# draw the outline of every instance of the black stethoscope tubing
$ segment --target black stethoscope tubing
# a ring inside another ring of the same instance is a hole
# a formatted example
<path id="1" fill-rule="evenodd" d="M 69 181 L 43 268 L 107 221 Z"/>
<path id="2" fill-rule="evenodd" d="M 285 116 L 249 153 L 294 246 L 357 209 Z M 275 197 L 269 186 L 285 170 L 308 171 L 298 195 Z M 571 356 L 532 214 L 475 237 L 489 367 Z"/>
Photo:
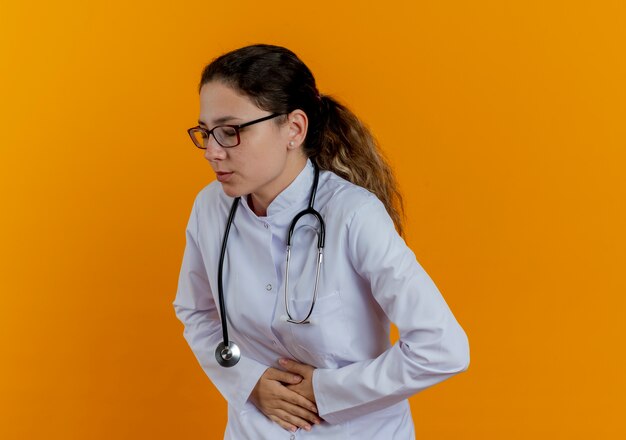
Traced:
<path id="1" fill-rule="evenodd" d="M 241 197 L 236 197 L 233 202 L 229 214 L 228 219 L 223 238 L 218 268 L 218 297 L 223 337 L 223 341 L 218 344 L 215 351 L 215 356 L 218 363 L 224 367 L 231 367 L 235 365 L 239 362 L 241 355 L 239 347 L 232 341 L 228 339 L 227 320 L 226 309 L 223 290 L 223 270 L 224 260 L 230 228 L 233 222 L 239 203 Z M 289 250 L 291 246 L 291 242 L 295 227 L 299 219 L 308 214 L 315 216 L 318 221 L 320 226 L 320 230 L 318 234 L 318 245 L 319 253 L 324 248 L 325 238 L 325 224 L 321 215 L 313 207 L 315 200 L 319 179 L 319 169 L 316 163 L 313 162 L 315 173 L 314 180 L 311 190 L 308 207 L 304 210 L 298 213 L 293 219 L 288 232 L 287 241 L 287 249 Z M 303 321 L 294 321 L 290 319 L 289 321 L 295 323 L 306 323 L 311 313 L 313 306 Z M 316 278 L 316 288 L 312 305 L 314 305 L 317 288 L 317 276 Z"/>

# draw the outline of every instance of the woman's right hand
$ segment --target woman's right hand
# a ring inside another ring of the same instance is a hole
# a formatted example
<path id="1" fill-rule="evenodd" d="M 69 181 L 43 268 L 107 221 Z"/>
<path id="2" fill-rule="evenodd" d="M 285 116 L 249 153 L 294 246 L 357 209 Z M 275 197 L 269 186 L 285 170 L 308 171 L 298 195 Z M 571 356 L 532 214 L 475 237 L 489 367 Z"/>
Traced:
<path id="1" fill-rule="evenodd" d="M 286 385 L 295 385 L 302 381 L 302 376 L 269 367 L 262 375 L 250 395 L 250 400 L 262 413 L 285 429 L 293 432 L 299 427 L 309 431 L 312 423 L 317 424 L 321 423 L 315 404 L 294 391 L 288 389 Z"/>

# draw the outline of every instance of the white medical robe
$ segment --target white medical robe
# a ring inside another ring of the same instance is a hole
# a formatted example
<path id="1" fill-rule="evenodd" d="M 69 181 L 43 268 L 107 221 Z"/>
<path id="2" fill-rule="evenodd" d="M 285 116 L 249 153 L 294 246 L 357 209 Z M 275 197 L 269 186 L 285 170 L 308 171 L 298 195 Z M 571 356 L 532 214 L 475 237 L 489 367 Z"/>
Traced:
<path id="1" fill-rule="evenodd" d="M 469 341 L 436 286 L 398 234 L 383 204 L 372 193 L 327 171 L 321 171 L 315 206 L 326 222 L 326 238 L 317 299 L 309 324 L 299 325 L 286 322 L 284 291 L 287 231 L 294 216 L 307 207 L 314 174 L 312 163 L 308 161 L 301 173 L 269 206 L 265 217 L 256 216 L 242 196 L 229 236 L 224 267 L 224 286 L 230 339 L 241 347 L 241 361 L 231 369 L 217 365 L 214 352 L 222 337 L 218 303 L 217 274 L 222 239 L 232 201 L 217 181 L 206 186 L 196 196 L 186 230 L 186 243 L 174 306 L 176 316 L 184 325 L 184 336 L 204 371 L 229 404 L 226 439 L 361 439 L 402 440 L 414 438 L 413 423 L 407 397 L 469 368 Z M 319 414 L 325 421 L 308 432 L 302 429 L 292 434 L 267 418 L 247 399 L 259 378 L 268 367 L 280 368 L 277 362 L 281 356 L 314 366 L 313 387 Z M 289 275 L 289 304 L 293 318 L 302 319 L 307 313 L 314 291 L 317 256 L 317 220 L 308 214 L 300 220 L 293 238 Z M 389 340 L 390 320 L 399 328 L 400 340 L 392 346 Z"/>

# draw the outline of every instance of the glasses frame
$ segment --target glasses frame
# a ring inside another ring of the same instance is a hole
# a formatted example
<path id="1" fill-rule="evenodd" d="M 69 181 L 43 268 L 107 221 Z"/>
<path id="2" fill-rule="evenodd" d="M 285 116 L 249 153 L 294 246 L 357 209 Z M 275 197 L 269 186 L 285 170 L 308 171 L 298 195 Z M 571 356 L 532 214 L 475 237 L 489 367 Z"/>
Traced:
<path id="1" fill-rule="evenodd" d="M 239 129 L 258 123 L 286 114 L 287 113 L 272 113 L 272 114 L 241 124 L 230 124 L 218 125 L 209 130 L 199 125 L 188 129 L 187 131 L 193 142 L 196 147 L 202 149 L 206 149 L 206 146 L 199 146 L 196 142 L 196 138 L 192 135 L 196 131 L 200 131 L 206 140 L 207 145 L 210 137 L 211 133 L 212 134 L 217 143 L 223 148 L 232 148 L 239 145 L 241 141 Z M 214 134 L 214 130 L 224 127 L 233 128 L 237 137 L 237 141 L 235 145 L 230 145 L 226 146 L 221 143 Z"/>

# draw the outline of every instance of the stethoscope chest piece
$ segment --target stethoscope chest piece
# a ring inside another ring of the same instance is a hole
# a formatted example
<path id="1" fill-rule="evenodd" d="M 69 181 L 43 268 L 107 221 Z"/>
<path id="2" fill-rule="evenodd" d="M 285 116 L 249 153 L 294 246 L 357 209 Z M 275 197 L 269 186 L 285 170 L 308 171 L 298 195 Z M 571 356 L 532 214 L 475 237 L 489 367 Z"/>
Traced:
<path id="1" fill-rule="evenodd" d="M 225 346 L 224 342 L 220 342 L 215 351 L 215 356 L 217 361 L 221 366 L 226 367 L 231 367 L 235 365 L 239 362 L 241 355 L 239 347 L 233 342 L 231 340 L 229 346 Z"/>

